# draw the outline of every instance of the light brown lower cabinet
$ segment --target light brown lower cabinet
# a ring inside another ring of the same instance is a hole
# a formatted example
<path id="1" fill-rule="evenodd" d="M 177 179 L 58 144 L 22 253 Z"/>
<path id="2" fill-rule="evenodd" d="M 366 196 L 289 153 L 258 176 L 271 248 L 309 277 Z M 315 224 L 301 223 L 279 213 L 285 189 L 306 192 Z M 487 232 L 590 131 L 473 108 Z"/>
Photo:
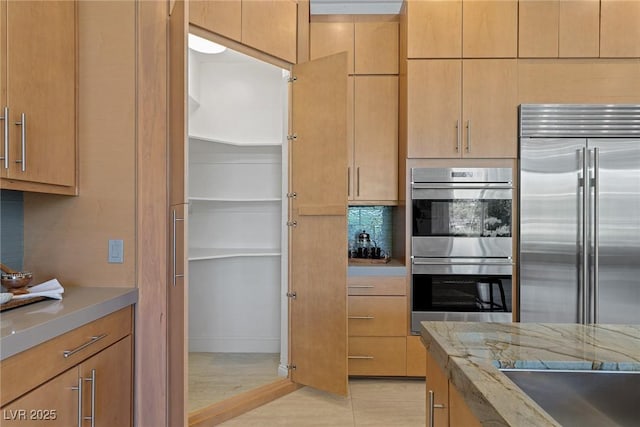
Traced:
<path id="1" fill-rule="evenodd" d="M 406 345 L 407 361 L 407 371 L 406 375 L 412 377 L 426 377 L 426 350 L 421 341 L 421 336 L 411 335 L 407 337 Z"/>
<path id="2" fill-rule="evenodd" d="M 128 427 L 132 425 L 133 382 L 132 331 L 132 308 L 126 308 L 6 359 L 0 364 L 3 379 L 2 390 L 2 426 L 61 426 Z M 27 384 L 27 393 L 23 392 L 23 384 Z"/>
<path id="3" fill-rule="evenodd" d="M 465 402 L 463 397 L 453 384 L 449 381 L 446 375 L 433 358 L 429 352 L 426 352 L 426 405 L 427 427 L 471 427 L 482 426 L 473 414 Z"/>
<path id="4" fill-rule="evenodd" d="M 348 369 L 349 375 L 368 376 L 406 376 L 406 337 L 349 337 L 349 342 Z"/>

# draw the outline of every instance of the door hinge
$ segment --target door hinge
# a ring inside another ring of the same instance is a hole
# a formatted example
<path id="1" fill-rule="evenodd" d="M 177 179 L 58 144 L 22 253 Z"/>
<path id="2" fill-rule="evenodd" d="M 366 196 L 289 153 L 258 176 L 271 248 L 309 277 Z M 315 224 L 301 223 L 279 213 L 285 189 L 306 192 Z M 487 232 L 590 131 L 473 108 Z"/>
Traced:
<path id="1" fill-rule="evenodd" d="M 296 133 L 292 133 L 294 134 L 287 135 L 287 140 L 289 141 L 293 141 L 297 140 L 297 135 Z"/>
<path id="2" fill-rule="evenodd" d="M 295 299 L 297 298 L 297 293 L 295 292 L 288 292 L 287 291 L 286 296 L 290 298 Z"/>
<path id="3" fill-rule="evenodd" d="M 296 365 L 294 364 L 287 364 L 286 367 L 289 370 L 296 370 Z"/>
<path id="4" fill-rule="evenodd" d="M 296 192 L 286 193 L 287 198 L 294 199 L 298 198 L 297 197 L 297 193 Z"/>
<path id="5" fill-rule="evenodd" d="M 294 221 L 287 221 L 286 225 L 292 227 L 297 227 L 297 221 L 293 220 Z"/>
<path id="6" fill-rule="evenodd" d="M 286 80 L 290 83 L 294 83 L 293 82 L 297 81 L 297 77 L 293 76 L 291 76 Z"/>

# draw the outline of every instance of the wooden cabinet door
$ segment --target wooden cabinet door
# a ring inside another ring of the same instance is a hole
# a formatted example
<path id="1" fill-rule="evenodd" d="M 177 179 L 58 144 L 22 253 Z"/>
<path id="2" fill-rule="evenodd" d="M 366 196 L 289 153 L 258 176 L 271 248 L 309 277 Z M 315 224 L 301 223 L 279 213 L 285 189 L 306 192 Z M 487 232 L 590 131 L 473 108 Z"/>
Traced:
<path id="1" fill-rule="evenodd" d="M 354 73 L 354 22 L 310 22 L 310 59 L 312 60 L 346 51 L 348 56 L 348 64 L 347 68 L 349 75 Z"/>
<path id="2" fill-rule="evenodd" d="M 422 377 L 426 377 L 426 351 L 420 336 L 411 335 L 406 338 L 407 351 L 406 349 L 407 357 L 407 376 Z"/>
<path id="3" fill-rule="evenodd" d="M 354 32 L 355 36 L 355 65 L 355 74 L 398 74 L 399 44 L 399 23 L 395 21 L 389 22 L 356 22 Z"/>
<path id="4" fill-rule="evenodd" d="M 491 57 L 504 58 L 515 58 L 517 54 L 518 42 L 518 4 L 517 0 L 464 0 L 463 5 L 462 52 L 464 58 L 487 58 Z"/>
<path id="5" fill-rule="evenodd" d="M 439 427 L 447 427 L 449 424 L 449 384 L 448 379 L 443 371 L 439 367 L 431 354 L 427 350 L 426 355 L 426 378 L 427 400 L 427 419 L 432 416 L 434 420 L 433 425 Z M 430 396 L 433 395 L 433 408 L 430 404 Z"/>
<path id="6" fill-rule="evenodd" d="M 462 0 L 413 0 L 407 2 L 407 58 L 460 58 L 462 54 Z"/>
<path id="7" fill-rule="evenodd" d="M 9 404 L 2 407 L 2 426 L 7 427 L 41 426 L 64 427 L 79 425 L 83 424 L 79 417 L 78 407 L 79 401 L 78 384 L 79 386 L 78 368 L 72 368 L 49 381 Z"/>
<path id="8" fill-rule="evenodd" d="M 541 57 L 554 58 L 558 56 L 558 48 L 559 4 L 559 0 L 520 0 L 519 4 L 518 39 L 518 57 Z"/>
<path id="9" fill-rule="evenodd" d="M 8 135 L 5 134 L 5 130 L 9 128 L 6 92 L 6 55 L 4 54 L 7 50 L 6 39 L 6 21 L 7 1 L 1 1 L 0 4 L 0 125 L 2 126 L 0 129 L 0 177 L 6 177 L 8 170 L 9 158 L 6 157 L 9 151 L 8 142 Z"/>
<path id="10" fill-rule="evenodd" d="M 463 119 L 464 123 L 463 142 L 463 156 L 473 158 L 515 158 L 517 154 L 518 92 L 517 67 L 517 60 L 463 60 Z"/>
<path id="11" fill-rule="evenodd" d="M 12 180 L 56 186 L 50 191 L 65 194 L 75 194 L 76 176 L 76 3 L 71 1 L 12 1 L 7 3 L 7 41 L 6 104 L 9 108 L 9 168 L 7 176 Z"/>
<path id="12" fill-rule="evenodd" d="M 242 5 L 241 0 L 209 0 L 205 1 L 189 1 L 189 22 L 197 26 L 212 32 L 237 41 L 241 40 L 241 17 Z"/>
<path id="13" fill-rule="evenodd" d="M 472 412 L 464 400 L 464 399 L 454 385 L 450 384 L 449 387 L 449 425 L 452 427 L 480 427 L 482 425 Z"/>
<path id="14" fill-rule="evenodd" d="M 600 0 L 563 0 L 559 2 L 559 30 L 558 34 L 559 42 L 559 47 L 558 56 L 562 58 L 583 57 L 588 57 L 595 58 L 599 56 L 600 42 Z"/>
<path id="15" fill-rule="evenodd" d="M 393 336 L 398 336 L 405 337 L 407 332 L 407 300 L 405 296 L 348 296 L 348 332 L 349 336 L 376 336 L 380 337 Z"/>
<path id="16" fill-rule="evenodd" d="M 290 201 L 290 221 L 296 221 L 296 226 L 291 228 L 289 249 L 290 291 L 297 295 L 290 302 L 290 362 L 297 367 L 290 375 L 295 382 L 342 395 L 347 395 L 347 317 L 346 306 L 347 238 L 346 234 L 347 192 L 346 148 L 347 54 L 342 53 L 294 66 L 292 75 L 296 78 L 291 87 L 291 130 L 298 138 L 289 145 L 290 163 L 290 176 L 289 191 L 298 195 Z"/>
<path id="17" fill-rule="evenodd" d="M 296 63 L 297 55 L 297 3 L 293 0 L 242 0 L 242 35 L 241 39 L 242 43 L 289 62 Z"/>
<path id="18" fill-rule="evenodd" d="M 461 142 L 462 62 L 458 60 L 409 60 L 408 64 L 407 77 L 407 137 L 408 141 L 407 154 L 409 158 L 457 158 L 461 156 Z"/>
<path id="19" fill-rule="evenodd" d="M 131 426 L 133 417 L 132 408 L 133 398 L 132 363 L 133 359 L 132 352 L 131 336 L 129 335 L 121 340 L 82 363 L 79 367 L 79 373 L 83 383 L 83 394 L 82 411 L 83 417 L 92 417 L 95 427 L 124 427 Z"/>
<path id="20" fill-rule="evenodd" d="M 600 57 L 640 57 L 640 1 L 636 0 L 601 0 L 601 12 Z"/>
<path id="21" fill-rule="evenodd" d="M 355 183 L 354 200 L 383 201 L 397 201 L 398 188 L 398 76 L 355 76 L 354 117 L 354 153 Z"/>

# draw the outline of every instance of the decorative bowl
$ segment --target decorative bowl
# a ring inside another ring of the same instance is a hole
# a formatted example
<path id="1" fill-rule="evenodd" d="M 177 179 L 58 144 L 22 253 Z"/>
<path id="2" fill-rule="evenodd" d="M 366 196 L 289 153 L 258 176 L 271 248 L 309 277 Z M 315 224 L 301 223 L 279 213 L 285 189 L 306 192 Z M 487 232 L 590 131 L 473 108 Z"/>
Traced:
<path id="1" fill-rule="evenodd" d="M 14 273 L 5 273 L 1 275 L 1 285 L 5 288 L 10 292 L 18 291 L 24 289 L 31 281 L 33 277 L 33 274 L 29 272 L 18 272 Z"/>

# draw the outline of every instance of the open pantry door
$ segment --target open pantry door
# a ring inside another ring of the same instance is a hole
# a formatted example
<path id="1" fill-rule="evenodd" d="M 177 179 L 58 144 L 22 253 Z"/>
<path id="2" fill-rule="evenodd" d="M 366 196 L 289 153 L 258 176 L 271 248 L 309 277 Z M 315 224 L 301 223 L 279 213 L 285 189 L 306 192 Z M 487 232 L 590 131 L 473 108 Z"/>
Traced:
<path id="1" fill-rule="evenodd" d="M 290 364 L 291 378 L 294 382 L 342 395 L 347 395 L 347 298 L 346 294 L 347 252 L 347 54 L 341 53 L 294 66 L 292 74 L 291 95 L 290 148 L 289 261 Z"/>

